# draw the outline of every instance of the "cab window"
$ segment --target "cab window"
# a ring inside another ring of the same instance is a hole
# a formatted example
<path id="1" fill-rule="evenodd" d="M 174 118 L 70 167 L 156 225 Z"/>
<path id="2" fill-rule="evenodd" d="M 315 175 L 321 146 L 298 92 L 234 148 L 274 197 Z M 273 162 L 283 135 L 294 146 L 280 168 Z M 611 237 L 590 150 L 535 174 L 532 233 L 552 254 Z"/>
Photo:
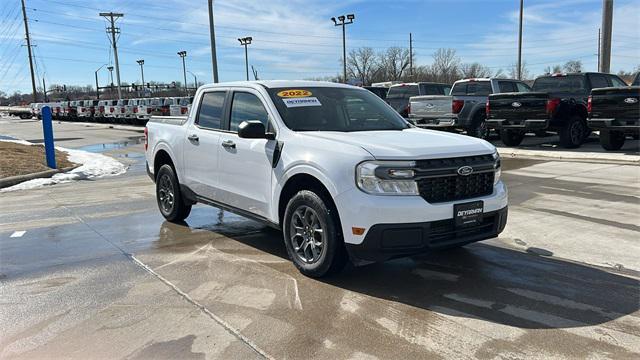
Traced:
<path id="1" fill-rule="evenodd" d="M 196 124 L 202 127 L 212 129 L 220 129 L 224 102 L 226 96 L 226 92 L 219 91 L 217 92 L 208 92 L 203 95 L 200 106 L 199 111 L 197 115 Z"/>
<path id="2" fill-rule="evenodd" d="M 244 121 L 257 120 L 263 123 L 265 127 L 265 129 L 268 128 L 268 114 L 261 101 L 258 97 L 252 94 L 243 92 L 234 92 L 231 110 L 230 131 L 237 132 L 240 124 Z"/>
<path id="3" fill-rule="evenodd" d="M 508 81 L 498 81 L 499 91 L 503 93 L 506 93 L 517 92 L 516 86 L 515 86 L 514 82 Z"/>
<path id="4" fill-rule="evenodd" d="M 612 83 L 613 87 L 626 87 L 627 85 L 626 83 L 616 76 L 610 76 L 610 79 Z"/>

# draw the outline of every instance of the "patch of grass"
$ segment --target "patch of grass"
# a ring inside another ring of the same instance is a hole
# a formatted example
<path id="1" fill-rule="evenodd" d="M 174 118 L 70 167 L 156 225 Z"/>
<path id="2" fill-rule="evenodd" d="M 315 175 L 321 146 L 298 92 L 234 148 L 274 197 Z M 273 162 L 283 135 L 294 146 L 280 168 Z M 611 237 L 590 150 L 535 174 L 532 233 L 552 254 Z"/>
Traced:
<path id="1" fill-rule="evenodd" d="M 46 165 L 45 150 L 43 145 L 27 145 L 10 142 L 0 141 L 0 178 L 3 178 L 34 173 L 49 170 L 51 169 Z M 68 154 L 59 150 L 55 150 L 56 164 L 59 169 L 65 168 L 76 165 L 68 160 Z"/>

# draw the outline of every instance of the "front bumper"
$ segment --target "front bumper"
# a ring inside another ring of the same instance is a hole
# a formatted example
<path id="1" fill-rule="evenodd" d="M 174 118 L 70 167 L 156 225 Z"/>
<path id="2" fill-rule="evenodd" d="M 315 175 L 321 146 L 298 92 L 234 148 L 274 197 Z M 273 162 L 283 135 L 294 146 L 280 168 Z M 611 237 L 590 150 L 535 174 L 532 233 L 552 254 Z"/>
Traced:
<path id="1" fill-rule="evenodd" d="M 354 187 L 334 197 L 334 201 L 338 210 L 343 232 L 343 237 L 346 244 L 360 245 L 373 227 L 380 224 L 414 224 L 444 220 L 453 220 L 454 206 L 456 204 L 480 200 L 484 201 L 484 213 L 490 213 L 505 208 L 508 203 L 508 195 L 506 187 L 500 180 L 494 187 L 493 194 L 457 201 L 430 204 L 420 196 L 379 196 L 367 194 Z M 354 235 L 352 227 L 365 228 L 365 233 L 361 235 Z"/>
<path id="2" fill-rule="evenodd" d="M 496 119 L 487 119 L 486 122 L 487 127 L 491 129 L 501 130 L 502 129 L 509 129 L 532 130 L 543 130 L 549 127 L 549 119 L 534 119 L 518 120 Z"/>
<path id="3" fill-rule="evenodd" d="M 476 226 L 468 228 L 456 228 L 453 219 L 416 223 L 382 224 L 374 225 L 369 231 L 361 244 L 346 244 L 347 251 L 355 264 L 381 261 L 401 257 L 413 255 L 435 250 L 462 245 L 496 237 L 504 230 L 507 221 L 508 207 L 504 208 L 484 214 L 482 223 Z"/>

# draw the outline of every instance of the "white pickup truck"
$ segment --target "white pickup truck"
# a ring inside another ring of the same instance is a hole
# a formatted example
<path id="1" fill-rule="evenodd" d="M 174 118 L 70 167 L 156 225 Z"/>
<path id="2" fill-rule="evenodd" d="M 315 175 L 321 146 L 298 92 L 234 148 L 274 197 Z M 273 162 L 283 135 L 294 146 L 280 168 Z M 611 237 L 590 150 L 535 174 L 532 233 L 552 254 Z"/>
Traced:
<path id="1" fill-rule="evenodd" d="M 438 249 L 455 247 L 497 236 L 504 229 L 507 218 L 507 190 L 500 178 L 500 158 L 494 146 L 483 140 L 460 135 L 415 128 L 381 99 L 367 90 L 342 84 L 307 81 L 258 81 L 206 85 L 198 88 L 189 117 L 152 117 L 145 129 L 145 147 L 148 173 L 155 183 L 159 211 L 168 221 L 181 221 L 189 215 L 193 204 L 202 203 L 228 210 L 282 230 L 285 246 L 292 261 L 303 274 L 316 277 L 339 271 L 350 259 L 357 265 Z"/>

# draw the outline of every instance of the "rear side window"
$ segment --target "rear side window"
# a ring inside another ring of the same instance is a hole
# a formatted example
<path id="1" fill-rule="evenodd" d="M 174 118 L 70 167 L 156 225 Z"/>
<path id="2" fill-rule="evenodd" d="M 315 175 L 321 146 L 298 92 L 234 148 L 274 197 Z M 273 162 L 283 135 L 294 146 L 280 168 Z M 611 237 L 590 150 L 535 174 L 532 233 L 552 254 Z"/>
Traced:
<path id="1" fill-rule="evenodd" d="M 605 76 L 604 75 L 596 74 L 592 74 L 589 76 L 591 83 L 591 88 L 600 88 L 609 87 L 609 85 Z"/>
<path id="2" fill-rule="evenodd" d="M 517 91 L 520 92 L 530 92 L 531 90 L 531 88 L 525 84 L 521 83 L 515 83 L 517 88 Z"/>
<path id="3" fill-rule="evenodd" d="M 626 87 L 627 85 L 626 83 L 616 76 L 610 76 L 610 79 L 612 83 L 613 87 Z"/>
<path id="4" fill-rule="evenodd" d="M 196 124 L 202 127 L 213 129 L 220 129 L 224 102 L 226 96 L 226 92 L 222 92 L 208 92 L 203 95 L 201 102 L 199 111 L 197 115 Z"/>
<path id="5" fill-rule="evenodd" d="M 268 126 L 268 114 L 260 99 L 253 94 L 241 92 L 235 92 L 233 98 L 231 112 L 230 131 L 237 132 L 240 124 L 244 121 L 257 120 L 263 123 L 266 129 Z"/>
<path id="6" fill-rule="evenodd" d="M 419 96 L 419 90 L 418 85 L 405 85 L 403 86 L 396 86 L 390 88 L 387 94 L 387 99 L 391 100 L 394 99 L 408 99 L 413 96 Z"/>
<path id="7" fill-rule="evenodd" d="M 582 93 L 586 92 L 585 80 L 585 76 L 581 75 L 568 75 L 566 76 L 547 76 L 536 79 L 533 85 L 533 91 L 540 92 L 552 92 L 561 93 L 565 92 L 572 93 Z"/>
<path id="8" fill-rule="evenodd" d="M 517 92 L 517 89 L 514 82 L 508 81 L 498 81 L 498 83 L 499 91 L 503 93 L 513 92 Z"/>

